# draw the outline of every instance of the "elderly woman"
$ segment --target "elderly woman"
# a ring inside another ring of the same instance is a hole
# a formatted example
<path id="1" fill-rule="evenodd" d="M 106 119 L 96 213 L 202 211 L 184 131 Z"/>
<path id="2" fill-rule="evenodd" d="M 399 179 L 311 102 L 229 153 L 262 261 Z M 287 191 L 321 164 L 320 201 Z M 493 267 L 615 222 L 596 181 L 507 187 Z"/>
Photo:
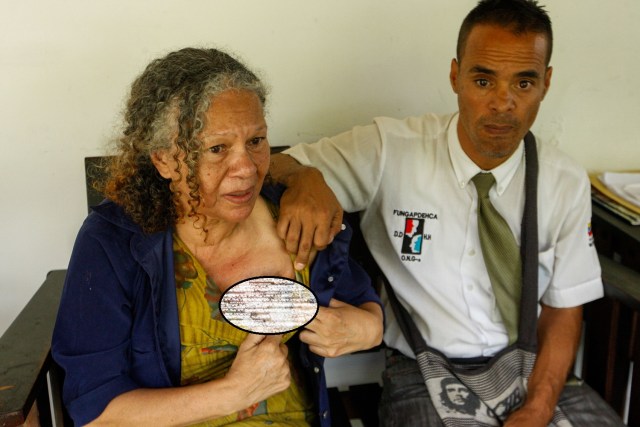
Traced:
<path id="1" fill-rule="evenodd" d="M 65 369 L 64 402 L 76 424 L 155 425 L 312 425 L 330 426 L 327 391 L 322 368 L 323 358 L 372 347 L 382 342 L 382 314 L 378 299 L 364 272 L 346 257 L 351 230 L 342 231 L 328 248 L 317 254 L 311 268 L 298 271 L 275 230 L 281 188 L 265 183 L 270 161 L 264 112 L 266 91 L 259 79 L 231 56 L 214 49 L 184 49 L 152 62 L 133 84 L 125 115 L 125 128 L 101 189 L 107 199 L 93 210 L 81 228 L 71 258 L 53 339 L 53 358 Z M 311 287 L 321 306 L 317 316 L 302 332 L 264 336 L 249 334 L 230 325 L 221 316 L 217 306 L 223 292 L 238 281 L 255 276 L 279 276 L 294 279 Z"/>

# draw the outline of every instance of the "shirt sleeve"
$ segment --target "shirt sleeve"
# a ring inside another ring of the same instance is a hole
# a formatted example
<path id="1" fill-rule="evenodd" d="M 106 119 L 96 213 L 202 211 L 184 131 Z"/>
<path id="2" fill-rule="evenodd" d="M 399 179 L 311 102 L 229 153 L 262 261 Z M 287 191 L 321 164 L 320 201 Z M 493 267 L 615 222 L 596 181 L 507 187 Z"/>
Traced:
<path id="1" fill-rule="evenodd" d="M 283 152 L 294 158 L 303 165 L 312 165 L 321 171 L 325 180 L 333 191 L 344 209 L 349 212 L 360 211 L 367 207 L 375 195 L 380 182 L 384 159 L 383 146 L 377 125 L 373 124 L 366 126 L 360 126 L 331 138 L 324 138 L 315 143 L 305 143 L 299 144 Z"/>
<path id="2" fill-rule="evenodd" d="M 130 332 L 132 327 L 131 298 L 127 289 L 122 286 L 109 257 L 98 239 L 88 232 L 86 222 L 77 238 L 68 269 L 52 342 L 53 359 L 64 369 L 63 400 L 75 424 L 83 425 L 98 417 L 112 399 L 121 394 L 139 387 L 129 375 Z"/>
<path id="3" fill-rule="evenodd" d="M 562 222 L 553 254 L 553 268 L 550 285 L 543 295 L 541 301 L 547 305 L 559 308 L 578 306 L 599 298 L 603 297 L 603 287 L 601 277 L 601 271 L 591 231 L 591 209 L 590 184 L 587 176 L 584 172 L 580 175 L 578 185 L 571 191 L 565 190 L 564 196 L 573 200 L 562 217 L 558 217 Z"/>
<path id="4" fill-rule="evenodd" d="M 327 249 L 319 252 L 312 266 L 311 275 L 312 288 L 316 294 L 320 305 L 328 306 L 331 298 L 356 306 L 369 302 L 376 302 L 382 307 L 381 301 L 376 291 L 372 285 L 371 280 L 364 268 L 349 256 L 349 248 L 352 235 L 352 228 L 347 223 L 347 228 L 339 233 Z"/>

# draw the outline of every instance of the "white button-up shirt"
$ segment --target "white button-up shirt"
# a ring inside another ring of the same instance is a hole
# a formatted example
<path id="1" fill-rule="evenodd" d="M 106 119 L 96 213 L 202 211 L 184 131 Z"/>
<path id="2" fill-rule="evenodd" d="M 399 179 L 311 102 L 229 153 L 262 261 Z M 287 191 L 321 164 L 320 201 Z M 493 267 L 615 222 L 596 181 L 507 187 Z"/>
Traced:
<path id="1" fill-rule="evenodd" d="M 378 117 L 372 125 L 359 127 L 332 138 L 326 138 L 315 144 L 299 144 L 286 152 L 302 163 L 318 167 L 346 211 L 362 211 L 361 226 L 366 241 L 375 259 L 389 280 L 400 300 L 409 311 L 428 344 L 451 357 L 491 356 L 507 345 L 508 337 L 500 316 L 482 256 L 477 229 L 477 194 L 471 180 L 480 170 L 463 151 L 457 137 L 457 114 L 442 116 L 428 115 L 400 120 Z M 599 265 L 590 230 L 590 186 L 586 172 L 568 157 L 552 146 L 538 143 L 539 170 L 538 197 L 539 256 L 539 295 L 542 302 L 553 307 L 570 307 L 583 304 L 603 295 Z M 508 223 L 518 244 L 524 203 L 524 150 L 522 143 L 508 160 L 491 171 L 497 180 L 490 192 L 491 201 Z M 411 352 L 388 306 L 385 343 L 411 356 Z"/>

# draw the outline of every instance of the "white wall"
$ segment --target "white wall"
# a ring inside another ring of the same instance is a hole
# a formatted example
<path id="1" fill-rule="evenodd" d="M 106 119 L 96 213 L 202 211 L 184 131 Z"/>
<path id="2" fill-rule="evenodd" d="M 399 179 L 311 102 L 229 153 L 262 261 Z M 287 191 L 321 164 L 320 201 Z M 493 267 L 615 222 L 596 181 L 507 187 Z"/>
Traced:
<path id="1" fill-rule="evenodd" d="M 151 59 L 186 45 L 211 45 L 231 50 L 263 73 L 272 88 L 269 125 L 273 145 L 289 145 L 346 130 L 355 124 L 368 123 L 374 115 L 405 116 L 429 111 L 448 112 L 457 105 L 448 84 L 448 70 L 459 23 L 476 0 L 326 0 L 313 2 L 298 0 L 192 0 L 187 2 L 168 0 L 49 1 L 31 0 L 0 0 L 0 159 L 3 178 L 0 182 L 0 330 L 1 334 L 40 285 L 49 269 L 65 269 L 76 232 L 86 214 L 83 157 L 103 154 L 105 145 L 116 132 L 120 110 L 130 82 Z M 640 39 L 640 2 L 633 0 L 546 0 L 556 31 L 553 83 L 534 130 L 541 136 L 553 138 L 588 169 L 640 168 L 640 144 L 636 142 L 638 132 L 640 59 L 637 44 Z"/>

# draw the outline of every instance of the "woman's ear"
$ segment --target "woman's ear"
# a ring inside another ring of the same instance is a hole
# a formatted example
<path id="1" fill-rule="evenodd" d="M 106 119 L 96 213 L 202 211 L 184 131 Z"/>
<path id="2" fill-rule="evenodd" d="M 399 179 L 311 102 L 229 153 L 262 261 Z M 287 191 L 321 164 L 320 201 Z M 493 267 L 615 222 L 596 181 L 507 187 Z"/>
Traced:
<path id="1" fill-rule="evenodd" d="M 151 160 L 157 170 L 162 177 L 166 179 L 171 179 L 173 174 L 173 166 L 174 161 L 173 157 L 169 154 L 167 150 L 154 151 L 156 152 L 151 153 Z"/>

